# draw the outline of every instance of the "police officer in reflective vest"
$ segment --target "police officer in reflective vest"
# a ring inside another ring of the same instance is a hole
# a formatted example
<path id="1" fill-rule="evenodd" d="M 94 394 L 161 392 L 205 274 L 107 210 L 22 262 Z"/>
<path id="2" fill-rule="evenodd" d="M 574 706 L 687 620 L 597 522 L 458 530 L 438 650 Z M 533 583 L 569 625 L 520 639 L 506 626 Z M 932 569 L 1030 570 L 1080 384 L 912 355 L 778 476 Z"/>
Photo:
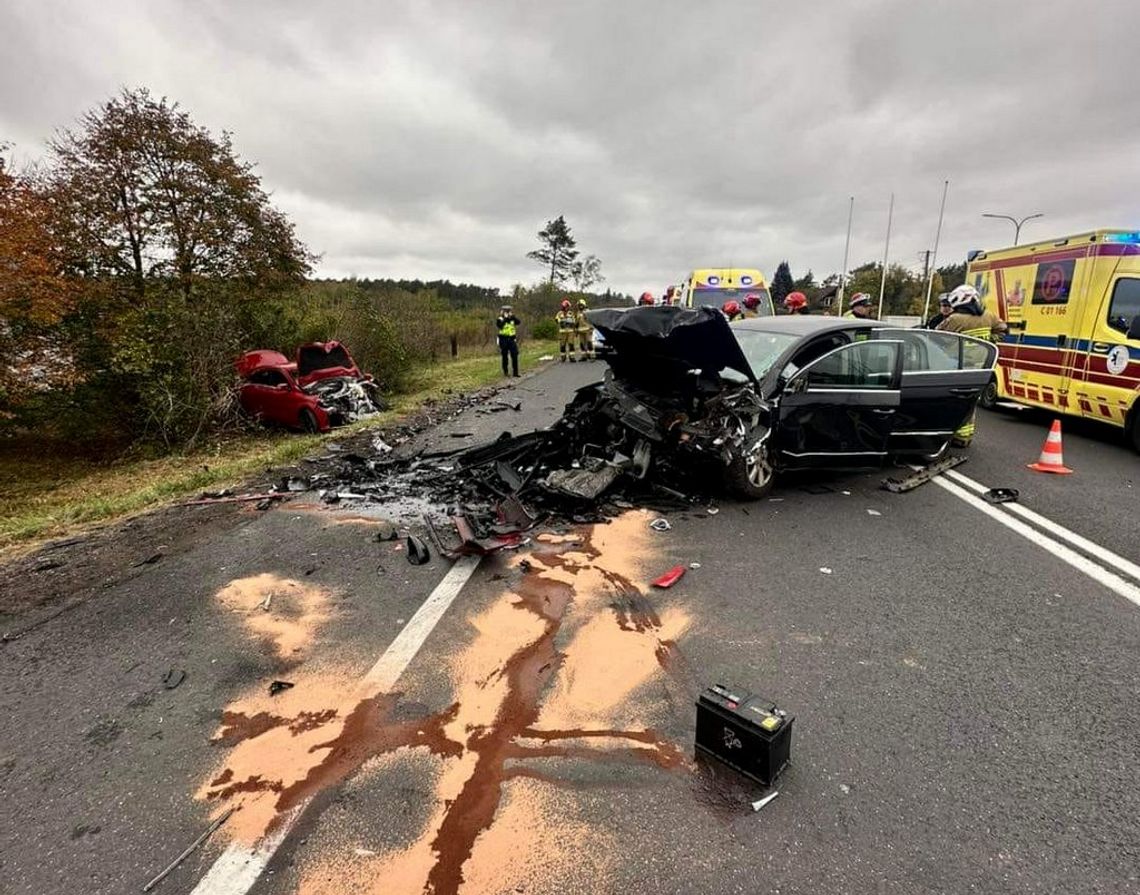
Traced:
<path id="1" fill-rule="evenodd" d="M 996 343 L 1008 329 L 1007 324 L 990 311 L 983 309 L 978 291 L 970 284 L 963 284 L 954 289 L 948 297 L 951 311 L 937 326 L 937 330 L 955 333 Z M 976 413 L 972 413 L 970 417 L 955 433 L 953 444 L 957 447 L 968 447 L 976 431 Z M 963 348 L 968 354 L 970 345 Z"/>
<path id="2" fill-rule="evenodd" d="M 575 362 L 575 348 L 577 337 L 577 316 L 573 311 L 569 300 L 565 299 L 561 302 L 559 311 L 555 316 L 559 336 L 560 358 L 561 362 L 566 362 L 568 358 L 571 363 Z"/>
<path id="3" fill-rule="evenodd" d="M 514 313 L 511 305 L 506 304 L 501 307 L 500 313 L 496 321 L 498 341 L 502 362 L 502 371 L 504 376 L 508 376 L 508 359 L 509 357 L 513 376 L 519 377 L 519 369 L 518 328 L 521 322 Z"/>

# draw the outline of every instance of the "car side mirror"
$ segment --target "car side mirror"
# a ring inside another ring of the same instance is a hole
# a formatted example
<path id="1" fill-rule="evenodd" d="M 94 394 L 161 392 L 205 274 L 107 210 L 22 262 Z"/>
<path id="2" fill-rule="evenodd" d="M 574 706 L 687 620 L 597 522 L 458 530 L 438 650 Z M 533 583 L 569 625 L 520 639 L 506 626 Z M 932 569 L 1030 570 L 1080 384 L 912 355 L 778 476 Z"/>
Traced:
<path id="1" fill-rule="evenodd" d="M 800 375 L 791 379 L 786 388 L 785 391 L 792 394 L 799 394 L 807 391 L 807 376 Z"/>
<path id="2" fill-rule="evenodd" d="M 1133 340 L 1140 340 L 1140 312 L 1133 317 L 1126 334 L 1126 338 Z"/>

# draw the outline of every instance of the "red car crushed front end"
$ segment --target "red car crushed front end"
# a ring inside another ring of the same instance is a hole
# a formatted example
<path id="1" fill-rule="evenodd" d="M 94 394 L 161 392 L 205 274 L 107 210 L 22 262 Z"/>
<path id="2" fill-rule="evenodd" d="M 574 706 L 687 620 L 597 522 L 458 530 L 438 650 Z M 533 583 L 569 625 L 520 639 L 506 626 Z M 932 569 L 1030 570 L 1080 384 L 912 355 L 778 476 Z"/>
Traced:
<path id="1" fill-rule="evenodd" d="M 326 343 L 309 343 L 298 348 L 296 361 L 291 362 L 280 352 L 262 349 L 246 352 L 235 363 L 235 368 L 242 381 L 239 391 L 239 401 L 245 411 L 260 420 L 310 432 L 326 432 L 331 428 L 378 412 L 382 407 L 377 387 L 371 376 L 362 373 L 342 343 L 331 341 Z"/>

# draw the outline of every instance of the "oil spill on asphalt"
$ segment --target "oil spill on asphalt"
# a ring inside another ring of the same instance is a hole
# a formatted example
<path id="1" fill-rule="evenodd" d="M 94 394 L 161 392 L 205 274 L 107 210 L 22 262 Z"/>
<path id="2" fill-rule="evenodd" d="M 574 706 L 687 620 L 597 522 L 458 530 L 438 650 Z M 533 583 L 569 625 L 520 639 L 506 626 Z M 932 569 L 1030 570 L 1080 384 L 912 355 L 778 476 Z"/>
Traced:
<path id="1" fill-rule="evenodd" d="M 560 818 L 551 814 L 556 792 L 573 790 L 577 783 L 557 777 L 565 762 L 637 763 L 669 771 L 687 766 L 683 751 L 647 724 L 654 711 L 639 706 L 633 694 L 656 675 L 671 676 L 677 640 L 689 623 L 678 607 L 656 608 L 636 586 L 648 550 L 643 513 L 635 513 L 571 536 L 540 536 L 528 558 L 529 569 L 508 575 L 509 590 L 471 620 L 475 638 L 449 661 L 456 702 L 445 711 L 412 720 L 396 720 L 398 695 L 354 692 L 342 674 L 298 675 L 298 686 L 271 700 L 260 692 L 227 708 L 214 740 L 232 748 L 222 768 L 197 793 L 220 811 L 237 798 L 243 807 L 228 824 L 230 835 L 251 845 L 299 806 L 359 773 L 384 773 L 384 757 L 406 749 L 423 749 L 438 760 L 434 812 L 414 842 L 402 850 L 384 855 L 317 854 L 307 862 L 299 890 L 306 895 L 395 892 L 455 893 L 472 890 L 465 880 L 503 878 L 525 853 L 531 866 L 556 867 L 555 851 L 566 848 L 573 802 L 559 803 Z M 580 854 L 588 841 L 597 843 L 600 832 L 577 826 L 582 841 L 571 852 Z M 495 826 L 525 832 L 524 840 L 492 831 Z M 536 759 L 557 759 L 560 763 L 529 767 Z"/>

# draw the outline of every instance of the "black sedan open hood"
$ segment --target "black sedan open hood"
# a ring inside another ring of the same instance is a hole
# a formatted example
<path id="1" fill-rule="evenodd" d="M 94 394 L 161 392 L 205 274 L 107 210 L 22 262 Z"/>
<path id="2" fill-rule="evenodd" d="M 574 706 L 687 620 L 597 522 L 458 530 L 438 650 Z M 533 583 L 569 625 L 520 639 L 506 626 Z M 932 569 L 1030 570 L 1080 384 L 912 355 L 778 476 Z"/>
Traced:
<path id="1" fill-rule="evenodd" d="M 693 309 L 666 306 L 623 309 L 600 309 L 586 312 L 587 319 L 602 335 L 607 345 L 614 350 L 624 365 L 659 362 L 701 370 L 707 375 L 716 375 L 725 369 L 733 369 L 755 382 L 755 376 L 730 328 L 726 317 L 718 309 L 707 307 Z"/>

